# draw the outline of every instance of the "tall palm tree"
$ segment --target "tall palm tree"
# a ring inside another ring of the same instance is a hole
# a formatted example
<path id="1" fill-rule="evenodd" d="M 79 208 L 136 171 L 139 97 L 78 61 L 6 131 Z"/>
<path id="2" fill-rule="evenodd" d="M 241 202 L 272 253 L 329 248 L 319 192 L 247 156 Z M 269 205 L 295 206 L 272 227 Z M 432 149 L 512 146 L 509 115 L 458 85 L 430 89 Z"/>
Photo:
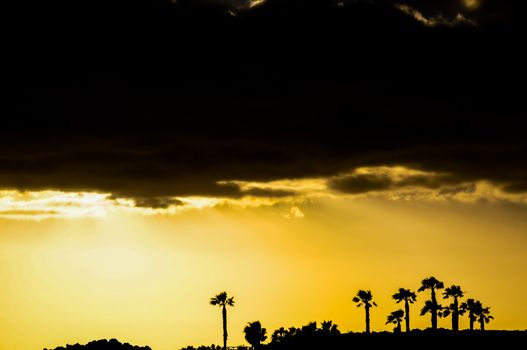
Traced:
<path id="1" fill-rule="evenodd" d="M 255 321 L 253 322 L 249 322 L 247 326 L 244 328 L 245 338 L 250 345 L 255 349 L 259 348 L 261 343 L 267 339 L 266 333 L 266 329 L 262 327 L 260 321 Z"/>
<path id="2" fill-rule="evenodd" d="M 475 315 L 480 324 L 480 330 L 483 331 L 485 330 L 485 323 L 489 323 L 491 319 L 495 319 L 494 318 L 490 313 L 490 307 L 483 307 L 480 302 L 477 309 Z"/>
<path id="3" fill-rule="evenodd" d="M 391 323 L 396 325 L 395 329 L 394 330 L 395 333 L 400 333 L 401 331 L 401 323 L 403 318 L 405 314 L 403 310 L 399 308 L 399 310 L 394 311 L 389 315 L 388 315 L 386 324 L 390 324 Z"/>
<path id="4" fill-rule="evenodd" d="M 435 330 L 437 329 L 437 325 L 438 311 L 441 310 L 441 305 L 437 304 L 436 294 L 436 290 L 443 289 L 445 284 L 434 277 L 430 277 L 422 280 L 422 284 L 418 291 L 419 292 L 426 291 L 424 290 L 431 289 L 431 300 L 427 301 L 424 308 L 421 311 L 421 316 L 429 312 L 431 313 L 431 317 L 432 329 Z"/>
<path id="5" fill-rule="evenodd" d="M 222 309 L 223 331 L 223 344 L 224 342 L 223 349 L 226 350 L 227 348 L 227 340 L 228 336 L 227 329 L 227 313 L 226 306 L 234 306 L 234 297 L 228 297 L 226 292 L 223 291 L 210 299 L 210 305 L 219 305 Z"/>
<path id="6" fill-rule="evenodd" d="M 462 303 L 460 306 L 460 312 L 465 313 L 463 312 L 468 312 L 470 330 L 473 331 L 474 327 L 474 323 L 476 320 L 476 315 L 479 309 L 482 307 L 480 302 L 475 300 L 471 298 L 472 299 L 467 299 L 467 301 Z"/>
<path id="7" fill-rule="evenodd" d="M 453 298 L 453 302 L 448 307 L 444 308 L 442 315 L 444 317 L 448 317 L 451 313 L 452 317 L 452 330 L 457 332 L 459 329 L 459 318 L 460 312 L 459 307 L 459 303 L 458 299 L 463 297 L 464 293 L 460 286 L 453 285 L 450 287 L 446 288 L 443 294 L 444 299 Z"/>
<path id="8" fill-rule="evenodd" d="M 373 306 L 377 306 L 377 305 L 373 300 L 372 294 L 371 291 L 369 291 L 359 290 L 357 294 L 358 295 L 353 298 L 353 302 L 357 303 L 357 307 L 365 306 L 365 310 L 366 330 L 366 333 L 370 333 L 370 308 Z"/>
<path id="9" fill-rule="evenodd" d="M 406 332 L 410 332 L 410 305 L 408 304 L 413 304 L 416 300 L 416 294 L 410 290 L 409 289 L 399 288 L 399 291 L 392 296 L 396 301 L 398 303 L 399 303 L 404 300 L 405 304 L 405 320 Z"/>

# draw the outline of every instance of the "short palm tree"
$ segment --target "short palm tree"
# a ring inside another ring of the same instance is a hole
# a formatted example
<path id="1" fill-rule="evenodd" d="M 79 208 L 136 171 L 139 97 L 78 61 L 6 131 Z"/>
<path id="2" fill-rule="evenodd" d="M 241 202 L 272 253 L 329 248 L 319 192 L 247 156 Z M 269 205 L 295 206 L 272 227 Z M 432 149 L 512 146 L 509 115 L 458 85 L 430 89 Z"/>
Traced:
<path id="1" fill-rule="evenodd" d="M 463 292 L 460 286 L 453 285 L 450 287 L 446 288 L 444 292 L 443 291 L 443 296 L 445 299 L 449 298 L 453 298 L 453 302 L 447 307 L 443 309 L 442 316 L 445 317 L 449 316 L 451 313 L 452 319 L 452 331 L 459 331 L 459 318 L 460 312 L 459 305 L 459 301 L 458 299 L 464 296 Z"/>
<path id="2" fill-rule="evenodd" d="M 434 277 L 430 277 L 422 280 L 422 284 L 418 291 L 419 292 L 426 291 L 424 290 L 430 289 L 431 293 L 431 299 L 425 303 L 425 307 L 421 311 L 421 316 L 429 312 L 431 313 L 431 319 L 432 329 L 436 331 L 437 327 L 438 311 L 441 310 L 441 305 L 437 304 L 436 294 L 436 290 L 444 288 L 444 284 L 440 281 Z"/>
<path id="3" fill-rule="evenodd" d="M 358 295 L 353 298 L 353 302 L 357 303 L 357 307 L 359 307 L 364 306 L 365 310 L 366 332 L 366 333 L 370 333 L 370 308 L 373 306 L 377 306 L 377 305 L 373 300 L 372 294 L 371 291 L 369 291 L 359 290 L 357 294 Z"/>
<path id="4" fill-rule="evenodd" d="M 398 303 L 399 303 L 404 300 L 405 304 L 405 320 L 406 332 L 410 332 L 410 305 L 408 304 L 413 304 L 416 300 L 416 294 L 410 290 L 409 289 L 399 288 L 399 291 L 392 296 L 396 301 Z"/>
<path id="5" fill-rule="evenodd" d="M 399 309 L 400 310 L 394 311 L 389 315 L 388 315 L 386 324 L 394 324 L 397 326 L 393 329 L 395 333 L 400 333 L 401 331 L 401 323 L 405 314 L 403 310 Z"/>
<path id="6" fill-rule="evenodd" d="M 490 307 L 483 307 L 480 302 L 478 309 L 477 307 L 476 313 L 475 315 L 480 324 L 480 330 L 483 331 L 485 330 L 485 324 L 490 322 L 490 320 L 495 318 L 490 314 Z"/>
<path id="7" fill-rule="evenodd" d="M 423 316 L 429 313 L 432 315 L 436 314 L 437 315 L 442 316 L 442 315 L 441 311 L 443 307 L 436 302 L 437 303 L 432 302 L 431 300 L 427 300 L 424 306 L 421 310 L 420 315 Z M 431 329 L 437 329 L 437 322 L 436 324 L 436 328 L 431 327 L 433 328 Z"/>
<path id="8" fill-rule="evenodd" d="M 481 303 L 471 298 L 472 299 L 467 299 L 467 301 L 462 303 L 460 306 L 460 312 L 465 313 L 463 312 L 468 312 L 470 330 L 473 331 L 474 327 L 474 323 L 476 320 L 476 315 L 478 311 L 481 307 Z"/>
<path id="9" fill-rule="evenodd" d="M 225 291 L 218 294 L 210 299 L 210 305 L 219 305 L 222 309 L 223 331 L 223 349 L 226 350 L 227 348 L 227 340 L 228 336 L 227 329 L 227 313 L 226 306 L 234 306 L 234 297 L 228 297 Z"/>
<path id="10" fill-rule="evenodd" d="M 250 345 L 255 349 L 259 349 L 262 342 L 264 342 L 267 338 L 266 333 L 266 329 L 262 327 L 260 321 L 255 321 L 253 322 L 249 322 L 247 326 L 244 328 L 245 338 Z"/>

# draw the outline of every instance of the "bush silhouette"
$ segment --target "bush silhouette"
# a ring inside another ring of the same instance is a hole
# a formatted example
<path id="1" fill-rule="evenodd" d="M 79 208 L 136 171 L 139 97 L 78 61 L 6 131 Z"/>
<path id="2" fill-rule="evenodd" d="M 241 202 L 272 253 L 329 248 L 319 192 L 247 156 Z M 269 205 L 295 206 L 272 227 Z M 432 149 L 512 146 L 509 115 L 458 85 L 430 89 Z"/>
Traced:
<path id="1" fill-rule="evenodd" d="M 73 345 L 59 346 L 53 350 L 152 350 L 149 346 L 135 346 L 128 343 L 121 343 L 116 339 L 112 339 L 108 340 L 104 339 L 92 341 L 84 345 L 78 343 Z M 52 350 L 52 349 L 43 348 L 46 350 Z"/>

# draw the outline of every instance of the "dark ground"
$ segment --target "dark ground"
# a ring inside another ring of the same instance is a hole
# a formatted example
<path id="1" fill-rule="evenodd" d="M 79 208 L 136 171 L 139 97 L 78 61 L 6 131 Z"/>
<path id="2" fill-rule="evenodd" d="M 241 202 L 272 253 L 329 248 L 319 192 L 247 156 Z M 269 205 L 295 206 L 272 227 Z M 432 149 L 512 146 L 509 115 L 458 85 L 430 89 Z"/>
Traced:
<path id="1" fill-rule="evenodd" d="M 472 332 L 462 331 L 456 334 L 449 331 L 440 331 L 435 333 L 414 330 L 410 335 L 403 333 L 397 334 L 385 332 L 369 334 L 353 333 L 331 336 L 317 336 L 307 337 L 290 342 L 279 344 L 274 343 L 262 346 L 262 350 L 331 349 L 331 350 L 344 349 L 399 349 L 403 350 L 424 349 L 440 349 L 444 350 L 453 349 L 465 350 L 470 349 L 504 349 L 523 348 L 527 342 L 527 331 L 487 331 L 483 332 L 477 331 Z M 55 350 L 150 350 L 148 346 L 141 347 L 128 344 L 122 344 L 114 339 L 108 341 L 104 340 L 94 341 L 84 345 L 70 345 L 55 348 Z M 199 347 L 204 350 L 212 347 Z"/>

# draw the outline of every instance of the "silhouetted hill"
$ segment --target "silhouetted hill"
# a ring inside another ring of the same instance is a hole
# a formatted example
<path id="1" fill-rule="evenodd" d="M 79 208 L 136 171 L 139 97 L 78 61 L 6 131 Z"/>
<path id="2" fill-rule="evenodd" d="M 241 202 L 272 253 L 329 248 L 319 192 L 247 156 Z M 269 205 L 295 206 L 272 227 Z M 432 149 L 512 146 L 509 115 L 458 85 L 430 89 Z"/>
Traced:
<path id="1" fill-rule="evenodd" d="M 92 341 L 84 345 L 76 344 L 72 345 L 60 346 L 52 350 L 151 350 L 150 346 L 135 346 L 128 343 L 121 343 L 115 339 L 108 340 L 103 339 L 101 340 Z M 43 350 L 47 350 L 46 348 Z"/>

